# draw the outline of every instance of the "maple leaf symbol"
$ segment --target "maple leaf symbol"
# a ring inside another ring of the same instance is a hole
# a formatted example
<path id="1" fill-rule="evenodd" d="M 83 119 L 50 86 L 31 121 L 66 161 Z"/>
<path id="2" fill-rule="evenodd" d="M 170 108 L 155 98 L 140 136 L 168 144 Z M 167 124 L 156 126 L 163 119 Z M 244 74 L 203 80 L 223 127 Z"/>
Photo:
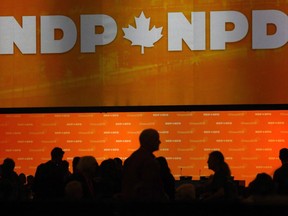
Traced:
<path id="1" fill-rule="evenodd" d="M 124 38 L 129 40 L 133 43 L 130 45 L 140 45 L 141 47 L 141 54 L 144 54 L 144 47 L 153 47 L 155 42 L 157 42 L 162 36 L 161 31 L 162 33 L 162 27 L 158 28 L 157 29 L 154 25 L 150 31 L 149 28 L 150 22 L 150 18 L 146 18 L 143 11 L 142 11 L 139 17 L 135 17 L 136 27 L 131 26 L 130 24 L 128 28 L 122 28 L 124 32 L 125 33 Z"/>

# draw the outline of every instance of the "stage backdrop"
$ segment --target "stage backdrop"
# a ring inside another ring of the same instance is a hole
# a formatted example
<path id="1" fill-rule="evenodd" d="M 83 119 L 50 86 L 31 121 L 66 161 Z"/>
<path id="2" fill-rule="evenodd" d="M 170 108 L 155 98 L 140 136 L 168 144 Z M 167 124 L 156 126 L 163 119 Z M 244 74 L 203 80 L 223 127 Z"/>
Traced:
<path id="1" fill-rule="evenodd" d="M 286 46 L 288 31 L 287 0 L 204 0 L 172 0 L 168 1 L 154 0 L 30 0 L 1 0 L 0 17 L 0 107 L 114 106 L 163 105 L 260 104 L 271 104 L 288 103 L 287 66 L 288 50 Z"/>
<path id="2" fill-rule="evenodd" d="M 158 156 L 165 156 L 173 174 L 178 181 L 180 175 L 191 176 L 197 181 L 201 176 L 207 176 L 213 173 L 207 167 L 208 154 L 215 149 L 223 152 L 226 161 L 230 166 L 233 175 L 236 180 L 246 180 L 246 185 L 261 172 L 265 172 L 271 175 L 281 164 L 278 157 L 280 148 L 287 147 L 288 121 L 288 111 L 276 110 L 278 111 L 230 111 L 162 112 L 77 113 L 0 114 L 0 158 L 1 164 L 6 157 L 12 157 L 16 163 L 16 172 L 35 175 L 36 166 L 49 160 L 51 150 L 56 146 L 62 147 L 65 152 L 64 159 L 69 161 L 71 170 L 73 156 L 94 155 L 99 163 L 108 158 L 120 157 L 123 161 L 135 150 L 139 147 L 138 137 L 141 131 L 146 128 L 156 128 L 160 133 L 161 144 L 159 151 L 154 153 Z"/>

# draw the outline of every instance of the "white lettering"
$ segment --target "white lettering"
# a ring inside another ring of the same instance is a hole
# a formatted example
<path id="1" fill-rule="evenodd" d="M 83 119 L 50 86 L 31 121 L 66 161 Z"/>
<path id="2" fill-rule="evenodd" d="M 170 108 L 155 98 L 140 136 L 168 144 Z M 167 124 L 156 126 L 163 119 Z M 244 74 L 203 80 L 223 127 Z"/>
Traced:
<path id="1" fill-rule="evenodd" d="M 77 29 L 73 21 L 69 18 L 65 16 L 41 16 L 41 53 L 63 53 L 68 51 L 73 48 L 76 42 L 77 38 Z M 60 29 L 62 31 L 63 35 L 62 39 L 55 40 L 55 31 L 56 29 Z"/>
<path id="2" fill-rule="evenodd" d="M 215 12 L 211 12 L 210 17 L 211 30 L 210 37 L 210 44 L 211 50 L 225 50 L 227 41 L 228 42 L 236 42 L 244 38 L 248 32 L 248 23 L 247 19 L 242 13 L 234 11 L 219 11 Z M 234 29 L 230 31 L 226 31 L 226 24 L 229 23 L 233 23 L 234 25 Z"/>
<path id="3" fill-rule="evenodd" d="M 117 25 L 114 19 L 111 17 L 107 15 L 81 15 L 81 52 L 84 53 L 91 53 L 95 52 L 95 46 L 100 45 L 105 45 L 110 43 L 116 38 L 117 32 Z M 104 30 L 102 34 L 96 34 L 95 31 L 95 27 L 98 26 L 102 26 Z"/>
<path id="4" fill-rule="evenodd" d="M 79 34 L 80 53 L 96 53 L 96 47 L 106 45 L 114 41 L 117 35 L 117 23 L 112 17 L 104 14 L 88 14 L 80 16 L 80 26 L 77 26 L 71 18 L 63 15 L 40 16 L 40 42 L 38 44 L 36 34 L 37 30 L 36 16 L 23 16 L 21 25 L 13 16 L 0 16 L 0 54 L 14 54 L 14 45 L 18 47 L 19 51 L 24 54 L 36 54 L 37 50 L 37 44 L 41 45 L 39 49 L 42 54 L 57 53 L 64 53 L 70 51 L 76 44 L 78 37 L 77 32 L 79 27 L 80 35 Z M 210 50 L 225 50 L 228 43 L 234 43 L 239 41 L 246 37 L 249 30 L 249 25 L 247 17 L 239 11 L 210 11 L 210 32 L 207 31 L 206 12 L 191 12 L 191 20 L 187 19 L 183 13 L 179 12 L 172 12 L 168 13 L 168 30 L 167 28 L 168 51 L 182 51 L 183 47 L 184 42 L 190 50 L 206 50 L 206 33 L 210 35 Z M 252 49 L 273 49 L 278 48 L 286 44 L 288 40 L 288 17 L 284 12 L 277 10 L 253 10 L 252 15 L 251 32 L 252 38 L 251 45 Z M 272 24 L 275 28 L 274 32 L 269 31 L 268 26 Z M 233 28 L 227 28 L 230 23 Z M 56 34 L 59 30 L 63 34 Z"/>
<path id="5" fill-rule="evenodd" d="M 36 54 L 36 17 L 34 16 L 23 16 L 22 19 L 22 29 L 21 27 L 14 17 L 0 17 L 0 54 L 14 54 L 14 42 L 16 45 L 23 54 Z"/>
<path id="6" fill-rule="evenodd" d="M 191 13 L 191 17 L 192 21 L 191 20 L 191 24 L 182 13 L 173 13 L 168 13 L 168 51 L 182 51 L 182 40 L 186 43 L 191 50 L 205 50 L 205 39 L 206 41 L 205 32 L 205 12 L 197 12 Z"/>
<path id="7" fill-rule="evenodd" d="M 253 27 L 252 32 L 253 36 L 252 41 L 252 48 L 255 49 L 269 49 L 278 48 L 286 44 L 288 39 L 288 18 L 286 14 L 280 11 L 272 10 L 257 10 L 253 11 L 253 19 L 252 23 Z M 276 26 L 276 31 L 275 33 L 271 35 L 267 35 L 267 28 L 268 24 L 272 24 Z"/>

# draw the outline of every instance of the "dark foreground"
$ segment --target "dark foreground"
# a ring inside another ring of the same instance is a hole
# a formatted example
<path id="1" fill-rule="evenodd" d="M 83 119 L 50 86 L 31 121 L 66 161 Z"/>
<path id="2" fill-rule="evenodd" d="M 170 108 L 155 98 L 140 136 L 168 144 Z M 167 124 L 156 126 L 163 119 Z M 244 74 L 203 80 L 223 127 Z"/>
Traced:
<path id="1" fill-rule="evenodd" d="M 288 201 L 283 200 L 281 201 L 269 202 L 249 203 L 235 202 L 231 203 L 223 202 L 216 203 L 188 202 L 155 203 L 129 203 L 117 202 L 113 203 L 109 202 L 50 202 L 2 202 L 0 207 L 1 209 L 1 215 L 10 215 L 49 216 L 67 216 L 71 215 L 88 216 L 95 216 L 99 215 L 110 216 L 140 216 L 144 215 L 151 216 L 173 215 L 178 216 L 186 215 L 201 216 L 215 215 L 228 216 L 252 216 L 259 215 L 263 216 L 280 215 L 288 215 Z"/>

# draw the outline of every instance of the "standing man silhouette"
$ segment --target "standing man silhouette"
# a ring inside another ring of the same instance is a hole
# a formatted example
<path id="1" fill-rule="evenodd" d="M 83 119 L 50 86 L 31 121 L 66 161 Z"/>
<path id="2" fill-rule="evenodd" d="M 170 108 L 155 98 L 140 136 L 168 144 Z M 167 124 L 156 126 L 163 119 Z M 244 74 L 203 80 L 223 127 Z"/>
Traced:
<path id="1" fill-rule="evenodd" d="M 33 190 L 35 194 L 35 199 L 42 200 L 58 200 L 64 198 L 64 186 L 69 174 L 69 170 L 67 168 L 67 164 L 63 160 L 64 151 L 59 147 L 54 147 L 51 152 L 51 160 L 48 161 L 37 166 L 34 179 Z"/>
<path id="2" fill-rule="evenodd" d="M 161 178 L 160 171 L 160 167 L 154 156 L 153 152 L 158 151 L 161 142 L 159 134 L 157 130 L 149 128 L 142 131 L 139 137 L 140 147 L 131 154 L 124 162 L 123 168 L 122 189 L 122 194 L 125 201 L 147 201 L 151 202 L 166 201 L 169 199 L 165 193 L 163 184 Z"/>
<path id="3" fill-rule="evenodd" d="M 288 149 L 286 148 L 282 148 L 279 152 L 279 158 L 281 162 L 281 166 L 274 171 L 273 176 L 273 180 L 275 184 L 276 188 L 276 192 L 280 195 L 288 195 Z"/>

